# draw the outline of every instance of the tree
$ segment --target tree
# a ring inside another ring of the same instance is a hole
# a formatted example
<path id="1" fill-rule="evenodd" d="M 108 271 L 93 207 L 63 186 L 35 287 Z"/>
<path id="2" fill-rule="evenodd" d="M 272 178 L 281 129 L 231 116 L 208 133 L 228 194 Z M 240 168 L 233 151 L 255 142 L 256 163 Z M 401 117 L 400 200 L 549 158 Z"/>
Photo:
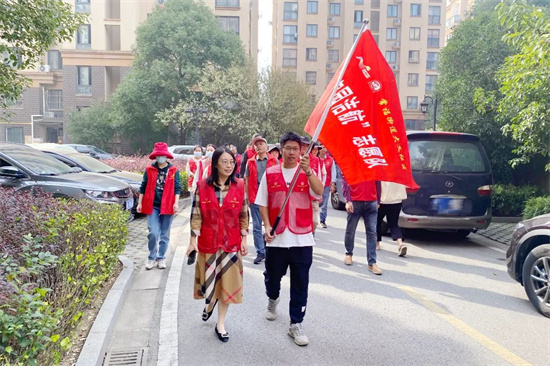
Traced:
<path id="1" fill-rule="evenodd" d="M 163 7 L 157 7 L 145 23 L 136 30 L 136 45 L 134 53 L 135 57 L 132 69 L 117 90 L 113 99 L 113 111 L 117 125 L 142 149 L 148 149 L 160 133 L 166 136 L 167 128 L 161 123 L 158 112 L 174 107 L 181 101 L 188 101 L 201 76 L 202 71 L 206 66 L 224 70 L 235 64 L 242 64 L 245 59 L 245 54 L 239 37 L 234 33 L 221 30 L 213 13 L 204 3 L 191 0 L 171 0 Z"/>
<path id="2" fill-rule="evenodd" d="M 3 0 L 0 4 L 0 33 L 2 41 L 0 43 L 0 52 L 3 62 L 0 63 L 0 108 L 5 109 L 20 97 L 25 87 L 29 85 L 30 80 L 17 72 L 29 68 L 40 61 L 40 57 L 48 50 L 51 45 L 71 40 L 80 24 L 85 22 L 86 17 L 73 11 L 71 5 L 60 0 Z"/>
<path id="3" fill-rule="evenodd" d="M 105 150 L 112 151 L 110 144 L 113 137 L 116 133 L 115 127 L 110 119 L 111 108 L 109 103 L 101 102 L 80 111 L 74 111 L 68 115 L 69 122 L 67 128 L 74 142 L 78 144 L 88 144 L 93 145 Z"/>

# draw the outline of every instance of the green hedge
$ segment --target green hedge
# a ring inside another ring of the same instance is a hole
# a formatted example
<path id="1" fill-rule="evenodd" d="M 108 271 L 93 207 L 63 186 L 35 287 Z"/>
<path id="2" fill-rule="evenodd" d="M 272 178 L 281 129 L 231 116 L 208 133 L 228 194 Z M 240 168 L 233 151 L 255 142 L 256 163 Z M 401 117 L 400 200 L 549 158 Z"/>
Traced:
<path id="1" fill-rule="evenodd" d="M 0 216 L 0 229 L 11 228 L 9 237 L 0 235 L 1 258 L 0 263 L 0 365 L 45 365 L 58 364 L 71 345 L 71 336 L 88 304 L 111 276 L 117 264 L 118 256 L 124 249 L 126 241 L 128 213 L 117 205 L 100 204 L 92 201 L 60 201 L 47 196 L 41 197 L 0 189 L 0 210 L 9 208 L 11 215 Z"/>
<path id="2" fill-rule="evenodd" d="M 492 212 L 493 216 L 521 216 L 523 212 L 527 200 L 542 195 L 542 192 L 540 188 L 533 186 L 523 186 L 519 187 L 512 185 L 502 185 L 496 184 L 493 186 L 492 205 Z"/>
<path id="3" fill-rule="evenodd" d="M 550 213 L 550 195 L 546 196 L 532 198 L 527 201 L 525 207 L 523 211 L 523 219 L 529 219 L 533 217 L 541 215 Z"/>

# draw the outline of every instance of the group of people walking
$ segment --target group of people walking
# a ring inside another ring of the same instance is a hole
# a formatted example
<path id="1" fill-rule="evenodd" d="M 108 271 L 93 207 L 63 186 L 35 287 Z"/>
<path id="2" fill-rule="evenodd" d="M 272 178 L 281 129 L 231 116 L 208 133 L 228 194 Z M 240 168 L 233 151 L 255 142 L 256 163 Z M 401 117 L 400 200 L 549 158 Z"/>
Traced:
<path id="1" fill-rule="evenodd" d="M 242 257 L 248 254 L 247 239 L 250 217 L 252 218 L 254 246 L 256 251 L 255 265 L 265 261 L 264 281 L 267 298 L 266 320 L 276 320 L 282 279 L 290 268 L 289 334 L 297 345 L 304 346 L 309 342 L 301 325 L 307 309 L 309 273 L 312 264 L 315 229 L 318 225 L 326 229 L 327 210 L 330 192 L 336 189 L 337 168 L 324 145 L 316 145 L 308 155 L 310 141 L 290 131 L 283 135 L 277 148 L 268 149 L 267 140 L 259 135 L 254 135 L 246 151 L 240 156 L 233 145 L 217 147 L 208 144 L 204 158 L 201 146 L 196 146 L 194 156 L 187 164 L 188 187 L 193 196 L 190 221 L 191 233 L 187 256 L 196 254 L 193 298 L 206 300 L 201 319 L 207 322 L 218 305 L 215 333 L 221 342 L 227 342 L 230 336 L 224 324 L 229 305 L 242 303 L 243 279 Z M 168 245 L 171 221 L 177 209 L 181 186 L 178 170 L 166 159 L 173 159 L 165 143 L 157 143 L 149 158 L 156 160 L 144 173 L 137 210 L 148 215 L 148 229 L 149 255 L 145 268 L 166 268 L 165 257 Z M 369 270 L 378 275 L 382 273 L 376 262 L 376 248 L 380 241 L 380 226 L 383 216 L 387 216 L 392 236 L 399 244 L 399 256 L 405 256 L 406 250 L 397 222 L 402 195 L 395 186 L 386 186 L 386 182 L 366 182 L 351 186 L 342 180 L 348 215 L 345 239 L 345 265 L 352 265 L 355 232 L 359 219 L 363 217 L 367 234 L 367 254 Z"/>

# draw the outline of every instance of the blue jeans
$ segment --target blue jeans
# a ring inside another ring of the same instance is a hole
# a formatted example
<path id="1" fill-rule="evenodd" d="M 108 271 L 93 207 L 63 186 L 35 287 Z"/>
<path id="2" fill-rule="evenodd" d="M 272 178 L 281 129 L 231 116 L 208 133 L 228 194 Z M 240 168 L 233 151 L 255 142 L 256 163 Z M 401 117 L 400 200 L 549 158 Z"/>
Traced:
<path id="1" fill-rule="evenodd" d="M 366 237 L 367 257 L 369 266 L 376 263 L 376 246 L 377 234 L 376 230 L 377 216 L 377 201 L 352 201 L 354 212 L 352 213 L 348 213 L 347 220 L 347 225 L 345 235 L 345 244 L 346 254 L 353 255 L 354 243 L 356 229 L 360 218 L 362 217 L 365 225 Z"/>
<path id="2" fill-rule="evenodd" d="M 320 215 L 320 220 L 321 222 L 325 222 L 327 217 L 327 211 L 330 194 L 330 186 L 328 187 L 324 187 L 324 191 L 323 191 L 321 208 Z"/>
<path id="3" fill-rule="evenodd" d="M 153 213 L 147 216 L 147 221 L 149 233 L 148 238 L 149 260 L 165 259 L 165 254 L 166 254 L 170 238 L 170 231 L 173 215 L 160 215 L 160 208 L 154 206 Z"/>
<path id="4" fill-rule="evenodd" d="M 264 236 L 262 230 L 262 223 L 263 223 L 258 205 L 251 203 L 250 205 L 250 209 L 253 225 L 253 231 L 254 245 L 258 254 L 262 254 L 265 255 L 265 241 Z"/>

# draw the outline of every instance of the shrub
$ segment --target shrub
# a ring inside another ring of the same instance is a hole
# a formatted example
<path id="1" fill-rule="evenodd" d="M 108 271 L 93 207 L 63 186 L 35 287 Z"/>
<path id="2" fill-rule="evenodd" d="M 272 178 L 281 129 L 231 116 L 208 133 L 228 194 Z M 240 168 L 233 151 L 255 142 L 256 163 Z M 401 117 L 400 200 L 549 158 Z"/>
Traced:
<path id="1" fill-rule="evenodd" d="M 541 215 L 550 213 L 550 195 L 532 198 L 526 202 L 525 207 L 523 211 L 523 219 L 529 219 Z"/>
<path id="2" fill-rule="evenodd" d="M 495 184 L 493 188 L 492 203 L 493 216 L 521 216 L 526 202 L 530 198 L 538 196 L 542 193 L 539 187 L 531 186 L 523 186 L 519 187 L 512 185 L 501 185 Z"/>

